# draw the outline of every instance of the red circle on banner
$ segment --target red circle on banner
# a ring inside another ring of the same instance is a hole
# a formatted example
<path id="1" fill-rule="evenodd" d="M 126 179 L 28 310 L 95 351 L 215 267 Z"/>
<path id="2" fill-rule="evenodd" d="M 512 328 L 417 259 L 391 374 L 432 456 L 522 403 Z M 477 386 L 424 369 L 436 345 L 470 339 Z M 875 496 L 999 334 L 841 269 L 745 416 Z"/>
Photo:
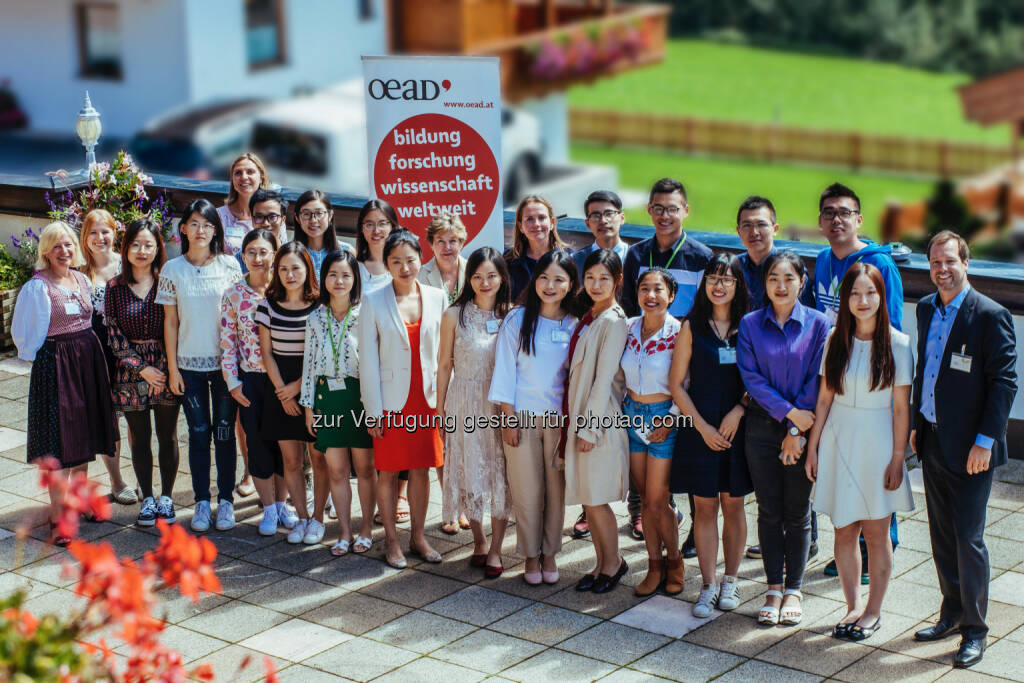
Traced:
<path id="1" fill-rule="evenodd" d="M 390 203 L 398 214 L 400 224 L 418 236 L 424 251 L 424 263 L 433 256 L 426 238 L 427 228 L 435 215 L 444 211 L 459 215 L 467 230 L 467 243 L 473 240 L 483 227 L 495 206 L 499 192 L 499 172 L 496 159 L 482 136 L 466 123 L 449 116 L 431 113 L 413 116 L 399 123 L 383 139 L 378 149 L 374 164 L 374 179 L 376 196 Z"/>

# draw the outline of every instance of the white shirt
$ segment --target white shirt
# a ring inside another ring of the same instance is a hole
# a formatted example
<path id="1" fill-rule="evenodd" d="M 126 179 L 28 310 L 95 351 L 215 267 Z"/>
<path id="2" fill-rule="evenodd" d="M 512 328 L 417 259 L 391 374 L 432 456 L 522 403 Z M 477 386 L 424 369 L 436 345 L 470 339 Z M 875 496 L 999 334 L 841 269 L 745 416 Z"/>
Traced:
<path id="1" fill-rule="evenodd" d="M 182 255 L 167 262 L 161 271 L 155 303 L 176 306 L 179 322 L 177 346 L 177 361 L 179 370 L 201 371 L 220 371 L 220 337 L 219 332 L 220 306 L 223 295 L 241 276 L 241 270 L 235 257 L 220 254 L 208 265 L 199 268 L 193 265 Z"/>
<path id="2" fill-rule="evenodd" d="M 623 370 L 627 389 L 637 394 L 670 394 L 669 383 L 669 373 L 675 344 L 682 324 L 671 315 L 667 315 L 662 328 L 646 341 L 642 340 L 643 315 L 629 320 L 627 340 L 620 363 Z"/>
<path id="3" fill-rule="evenodd" d="M 569 342 L 577 320 L 574 316 L 567 315 L 560 321 L 539 317 L 534 339 L 533 355 L 528 355 L 519 348 L 519 337 L 525 310 L 520 306 L 506 316 L 498 333 L 494 371 L 488 397 L 492 403 L 508 403 L 513 405 L 515 412 L 528 412 L 540 415 L 548 411 L 561 412 L 568 365 Z"/>
<path id="4" fill-rule="evenodd" d="M 372 274 L 365 266 L 362 262 L 358 262 L 359 270 L 361 290 L 361 298 L 392 283 L 392 276 L 387 272 L 380 274 Z"/>
<path id="5" fill-rule="evenodd" d="M 18 350 L 18 357 L 29 362 L 33 362 L 37 353 L 46 340 L 50 323 L 51 305 L 46 283 L 38 277 L 27 281 L 18 293 L 11 326 L 13 340 Z"/>

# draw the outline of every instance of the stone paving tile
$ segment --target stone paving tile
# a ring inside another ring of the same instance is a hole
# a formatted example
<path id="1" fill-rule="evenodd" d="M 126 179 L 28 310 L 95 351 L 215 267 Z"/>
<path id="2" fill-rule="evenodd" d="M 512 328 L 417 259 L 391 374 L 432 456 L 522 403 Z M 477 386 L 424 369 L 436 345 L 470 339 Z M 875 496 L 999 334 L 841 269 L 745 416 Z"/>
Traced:
<path id="1" fill-rule="evenodd" d="M 466 587 L 425 606 L 426 611 L 479 626 L 486 626 L 531 604 L 529 600 L 475 585 Z"/>
<path id="2" fill-rule="evenodd" d="M 175 589 L 166 589 L 159 592 L 160 600 L 157 606 L 154 610 L 154 614 L 163 618 L 170 623 L 177 623 L 206 612 L 228 602 L 229 598 L 218 595 L 204 595 L 196 604 L 189 598 L 179 594 Z"/>
<path id="3" fill-rule="evenodd" d="M 389 683 L 420 683 L 424 681 L 445 681 L 445 683 L 474 683 L 488 677 L 484 673 L 428 657 L 422 657 L 388 673 L 374 680 Z"/>
<path id="4" fill-rule="evenodd" d="M 948 665 L 881 650 L 875 651 L 834 675 L 835 679 L 852 683 L 874 683 L 880 680 L 894 680 L 912 682 L 929 682 L 937 679 L 949 671 Z"/>
<path id="5" fill-rule="evenodd" d="M 659 683 L 670 680 L 665 678 L 623 667 L 599 679 L 603 683 Z"/>
<path id="6" fill-rule="evenodd" d="M 215 570 L 217 576 L 221 582 L 224 595 L 231 598 L 239 598 L 258 590 L 263 587 L 280 581 L 291 576 L 264 566 L 230 558 L 222 558 L 218 557 Z"/>
<path id="7" fill-rule="evenodd" d="M 292 545 L 285 542 L 265 546 L 241 557 L 248 562 L 263 565 L 279 571 L 294 574 L 304 573 L 335 558 L 322 546 L 308 546 L 301 544 Z"/>
<path id="8" fill-rule="evenodd" d="M 409 612 L 410 608 L 394 603 L 358 593 L 348 593 L 304 614 L 302 618 L 355 635 L 361 635 Z"/>
<path id="9" fill-rule="evenodd" d="M 517 681 L 592 681 L 612 672 L 616 667 L 611 664 L 555 650 L 549 649 L 500 673 L 502 677 Z"/>
<path id="10" fill-rule="evenodd" d="M 1014 642 L 1020 643 L 1024 643 L 1024 625 L 1015 630 L 1005 636 L 1005 639 Z"/>
<path id="11" fill-rule="evenodd" d="M 244 683 L 261 680 L 265 677 L 265 670 L 263 660 L 264 654 L 236 645 L 230 645 L 205 657 L 202 661 L 212 665 L 214 673 L 214 680 L 223 681 L 232 681 L 232 683 Z M 271 658 L 276 668 L 279 669 L 289 663 L 275 658 Z M 247 658 L 249 661 L 248 666 L 242 670 L 241 666 Z"/>
<path id="12" fill-rule="evenodd" d="M 245 526 L 236 526 L 236 528 L 228 532 L 213 532 L 204 535 L 217 547 L 219 557 L 225 556 L 236 558 L 242 558 L 259 550 L 281 543 L 285 543 L 285 536 L 282 532 L 270 537 L 261 536 L 254 530 L 250 530 Z M 179 510 L 179 520 L 184 519 Z"/>
<path id="13" fill-rule="evenodd" d="M 987 548 L 989 552 L 990 564 L 992 569 L 1009 569 L 1014 567 L 1020 563 L 1021 554 L 1021 542 L 999 537 L 993 537 L 986 536 L 985 540 Z"/>
<path id="14" fill-rule="evenodd" d="M 259 632 L 241 641 L 239 645 L 283 659 L 294 661 L 302 661 L 351 639 L 351 635 L 311 622 L 300 619 L 291 619 L 268 629 Z"/>
<path id="15" fill-rule="evenodd" d="M 993 644 L 989 642 L 982 661 L 973 667 L 977 671 L 1018 681 L 1024 680 L 1024 657 L 1021 656 L 1019 643 L 1004 639 Z"/>
<path id="16" fill-rule="evenodd" d="M 351 554 L 336 559 L 326 551 L 325 554 L 330 560 L 311 569 L 301 572 L 304 577 L 351 591 L 357 590 L 381 580 L 395 575 L 403 571 L 389 566 L 384 562 Z"/>
<path id="17" fill-rule="evenodd" d="M 491 625 L 492 630 L 548 645 L 553 645 L 597 623 L 598 619 L 550 605 L 535 603 Z"/>
<path id="18" fill-rule="evenodd" d="M 29 393 L 29 377 L 16 377 L 0 381 L 0 396 L 9 399 L 17 399 L 27 397 Z"/>
<path id="19" fill-rule="evenodd" d="M 188 663 L 201 661 L 211 653 L 228 646 L 229 642 L 174 625 L 168 625 L 161 634 L 160 641 L 165 645 L 176 650 L 182 654 L 184 661 Z M 114 651 L 124 654 L 128 654 L 130 647 L 125 643 Z"/>
<path id="20" fill-rule="evenodd" d="M 655 595 L 636 606 L 618 615 L 612 621 L 617 623 L 676 638 L 680 638 L 687 633 L 717 618 L 722 612 L 715 610 L 710 618 L 702 619 L 692 616 L 692 604 L 663 595 Z"/>
<path id="21" fill-rule="evenodd" d="M 676 680 L 707 680 L 733 668 L 745 660 L 741 657 L 677 640 L 631 664 L 630 668 Z"/>
<path id="22" fill-rule="evenodd" d="M 360 589 L 360 592 L 396 602 L 411 607 L 418 608 L 438 600 L 465 587 L 465 583 L 417 570 L 407 570 L 385 579 L 377 581 Z"/>
<path id="23" fill-rule="evenodd" d="M 1018 607 L 1024 607 L 1024 573 L 1020 573 L 1012 571 L 1007 571 L 991 581 L 989 588 L 989 596 L 990 600 L 1003 602 L 1014 605 Z"/>
<path id="24" fill-rule="evenodd" d="M 716 683 L 778 683 L 782 681 L 789 683 L 814 683 L 824 678 L 793 669 L 779 666 L 756 660 L 748 660 L 715 679 Z"/>
<path id="25" fill-rule="evenodd" d="M 355 638 L 303 661 L 304 665 L 332 673 L 342 673 L 345 678 L 360 681 L 368 681 L 420 657 L 412 652 L 364 638 Z"/>
<path id="26" fill-rule="evenodd" d="M 542 601 L 602 619 L 609 619 L 637 605 L 642 600 L 634 595 L 632 587 L 622 586 L 607 593 L 603 594 L 576 591 L 574 586 L 570 586 L 547 597 Z"/>
<path id="27" fill-rule="evenodd" d="M 21 541 L 14 537 L 8 537 L 0 541 L 0 570 L 11 570 L 31 564 L 58 551 L 54 546 L 42 543 L 34 539 L 28 539 Z"/>
<path id="28" fill-rule="evenodd" d="M 885 611 L 903 615 L 911 618 L 924 619 L 939 609 L 941 602 L 941 595 L 936 582 L 930 586 L 924 586 L 908 582 L 901 585 L 899 589 L 888 591 L 885 597 L 884 606 Z"/>
<path id="29" fill-rule="evenodd" d="M 899 637 L 919 621 L 916 619 L 888 612 L 883 604 L 881 624 L 878 630 L 866 644 L 875 647 L 879 647 L 884 643 Z M 803 630 L 830 637 L 835 626 L 846 614 L 845 607 L 814 621 L 804 621 Z"/>
<path id="30" fill-rule="evenodd" d="M 811 631 L 795 630 L 791 636 L 758 655 L 757 659 L 783 666 L 790 666 L 809 673 L 824 676 L 831 676 L 872 652 L 873 648 L 863 644 L 837 640 L 825 635 L 815 633 Z"/>
<path id="31" fill-rule="evenodd" d="M 413 611 L 364 634 L 365 637 L 423 654 L 429 653 L 476 630 L 474 626 L 422 611 Z"/>
<path id="32" fill-rule="evenodd" d="M 68 587 L 76 581 L 75 561 L 67 552 L 62 551 L 39 560 L 31 564 L 20 567 L 15 571 L 19 575 L 57 587 Z"/>
<path id="33" fill-rule="evenodd" d="M 780 628 L 768 628 L 759 626 L 753 618 L 735 613 L 725 613 L 720 617 L 703 626 L 688 633 L 681 637 L 684 641 L 746 657 L 752 657 L 766 650 L 790 635 L 790 631 Z"/>
<path id="34" fill-rule="evenodd" d="M 25 599 L 30 599 L 54 590 L 54 586 L 41 581 L 28 578 L 13 572 L 5 572 L 0 572 L 0 596 L 7 596 L 18 590 L 22 591 L 25 595 Z"/>
<path id="35" fill-rule="evenodd" d="M 611 622 L 605 621 L 558 644 L 558 648 L 569 652 L 619 665 L 624 665 L 634 661 L 670 642 L 671 638 Z"/>
<path id="36" fill-rule="evenodd" d="M 260 607 L 237 601 L 231 601 L 183 621 L 178 625 L 209 635 L 233 642 L 237 642 L 252 635 L 266 630 L 286 620 L 285 615 Z"/>
<path id="37" fill-rule="evenodd" d="M 41 616 L 49 614 L 66 615 L 73 611 L 80 611 L 85 605 L 85 599 L 76 595 L 72 591 L 64 589 L 56 589 L 26 600 L 22 606 L 37 616 Z"/>
<path id="38" fill-rule="evenodd" d="M 492 674 L 502 671 L 546 649 L 543 645 L 516 638 L 481 628 L 431 653 L 431 657 Z"/>
<path id="39" fill-rule="evenodd" d="M 278 672 L 278 681 L 281 683 L 331 683 L 343 681 L 346 679 L 328 672 L 309 667 L 299 664 L 295 664 L 284 669 Z"/>
<path id="40" fill-rule="evenodd" d="M 259 590 L 240 596 L 242 600 L 294 616 L 298 616 L 323 605 L 349 592 L 343 588 L 329 585 L 298 576 L 288 576 Z"/>
<path id="41" fill-rule="evenodd" d="M 1004 683 L 1008 679 L 989 675 L 973 669 L 966 670 L 953 668 L 946 674 L 937 680 L 943 683 Z"/>

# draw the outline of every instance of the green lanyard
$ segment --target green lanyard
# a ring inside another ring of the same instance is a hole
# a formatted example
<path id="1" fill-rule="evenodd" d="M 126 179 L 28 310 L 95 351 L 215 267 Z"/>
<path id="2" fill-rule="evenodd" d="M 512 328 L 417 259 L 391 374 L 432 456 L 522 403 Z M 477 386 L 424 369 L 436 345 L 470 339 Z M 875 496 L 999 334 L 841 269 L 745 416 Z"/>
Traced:
<path id="1" fill-rule="evenodd" d="M 829 279 L 828 277 L 829 296 L 833 298 L 837 296 L 840 288 L 840 283 L 837 281 L 833 287 L 832 255 L 830 252 L 828 260 L 829 269 L 828 273 Z M 851 265 L 855 265 L 864 257 L 861 254 Z"/>
<path id="2" fill-rule="evenodd" d="M 666 264 L 665 268 L 668 269 L 679 251 L 685 242 L 687 235 L 684 233 L 678 244 L 672 252 Z M 655 250 L 657 242 L 652 243 L 652 248 L 649 254 L 649 267 L 654 268 L 653 259 L 653 251 Z"/>
<path id="3" fill-rule="evenodd" d="M 331 344 L 334 366 L 334 375 L 336 378 L 339 374 L 339 369 L 340 345 L 343 346 L 344 341 L 347 331 L 348 323 L 352 308 L 351 304 L 344 318 L 341 334 L 339 338 L 339 342 L 336 343 L 333 333 L 335 318 L 332 311 L 328 308 L 329 324 L 328 334 Z"/>

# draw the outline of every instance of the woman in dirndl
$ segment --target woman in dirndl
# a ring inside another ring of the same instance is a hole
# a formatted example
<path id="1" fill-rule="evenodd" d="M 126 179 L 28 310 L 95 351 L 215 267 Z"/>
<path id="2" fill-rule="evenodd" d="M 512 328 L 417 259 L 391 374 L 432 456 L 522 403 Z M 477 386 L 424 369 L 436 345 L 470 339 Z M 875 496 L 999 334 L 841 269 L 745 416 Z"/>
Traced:
<path id="1" fill-rule="evenodd" d="M 109 380 L 104 353 L 92 327 L 92 305 L 88 277 L 72 268 L 83 265 L 84 261 L 75 232 L 63 221 L 46 225 L 40 236 L 36 273 L 23 287 L 17 299 L 11 331 L 21 359 L 34 363 L 30 377 L 28 416 L 27 457 L 29 463 L 48 457 L 55 458 L 66 473 L 84 472 L 97 453 L 112 455 L 116 433 Z M 55 522 L 62 506 L 62 496 L 58 488 L 50 486 L 52 542 L 65 546 L 71 539 L 57 535 Z"/>

